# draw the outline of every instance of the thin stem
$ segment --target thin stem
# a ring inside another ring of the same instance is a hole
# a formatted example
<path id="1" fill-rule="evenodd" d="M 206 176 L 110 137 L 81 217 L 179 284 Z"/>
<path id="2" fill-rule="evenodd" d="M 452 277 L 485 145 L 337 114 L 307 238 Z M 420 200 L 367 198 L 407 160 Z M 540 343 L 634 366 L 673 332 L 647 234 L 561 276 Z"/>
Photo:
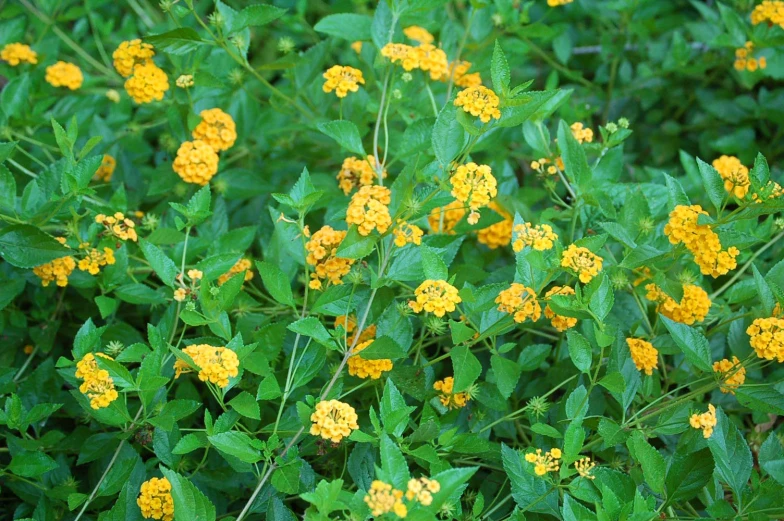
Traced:
<path id="1" fill-rule="evenodd" d="M 383 186 L 383 172 L 384 166 L 379 159 L 378 148 L 378 141 L 384 105 L 391 76 L 391 69 L 387 68 L 383 85 L 380 104 L 374 131 L 373 140 L 373 151 L 375 162 L 375 167 L 378 180 L 380 186 Z"/>

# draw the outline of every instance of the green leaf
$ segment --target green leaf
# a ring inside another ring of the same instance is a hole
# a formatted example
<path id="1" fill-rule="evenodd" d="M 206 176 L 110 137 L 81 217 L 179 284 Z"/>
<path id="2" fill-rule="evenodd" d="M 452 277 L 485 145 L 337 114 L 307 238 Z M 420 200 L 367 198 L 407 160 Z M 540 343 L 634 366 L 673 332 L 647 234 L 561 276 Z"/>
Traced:
<path id="1" fill-rule="evenodd" d="M 339 479 L 329 482 L 322 479 L 318 484 L 313 492 L 304 493 L 300 495 L 302 499 L 314 505 L 322 516 L 338 510 L 349 510 L 348 506 L 339 499 L 343 486 L 343 480 Z"/>
<path id="2" fill-rule="evenodd" d="M 568 179 L 582 189 L 588 188 L 591 181 L 591 171 L 588 165 L 585 152 L 583 148 L 574 137 L 570 128 L 565 121 L 560 121 L 557 134 L 558 142 L 565 168 L 565 173 Z"/>
<path id="3" fill-rule="evenodd" d="M 712 434 L 707 441 L 715 462 L 717 476 L 731 487 L 735 494 L 739 496 L 745 488 L 751 474 L 753 461 L 751 452 L 743 436 L 736 425 L 730 421 L 721 408 L 716 409 L 717 424 Z"/>
<path id="4" fill-rule="evenodd" d="M 712 368 L 709 342 L 705 336 L 697 330 L 687 325 L 673 321 L 662 315 L 661 314 L 660 318 L 670 333 L 677 346 L 681 349 L 688 361 L 694 366 L 703 371 L 710 372 Z"/>
<path id="5" fill-rule="evenodd" d="M 531 430 L 536 433 L 545 436 L 557 439 L 562 439 L 563 437 L 560 431 L 549 425 L 542 423 L 536 423 L 531 426 Z"/>
<path id="6" fill-rule="evenodd" d="M 178 455 L 187 454 L 201 448 L 206 448 L 209 444 L 205 434 L 203 433 L 188 433 L 180 439 L 172 450 L 172 453 Z"/>
<path id="7" fill-rule="evenodd" d="M 158 414 L 158 415 L 148 420 L 149 423 L 166 431 L 171 431 L 177 421 L 186 417 L 193 413 L 201 407 L 202 403 L 194 400 L 176 399 L 167 402 Z"/>
<path id="8" fill-rule="evenodd" d="M 410 416 L 417 408 L 412 406 L 407 406 L 404 398 L 391 379 L 388 378 L 385 384 L 382 399 L 379 405 L 381 418 L 384 426 L 384 431 L 392 436 L 399 437 L 403 432 L 407 426 Z"/>
<path id="9" fill-rule="evenodd" d="M 337 345 L 321 322 L 316 317 L 306 317 L 291 324 L 286 328 L 292 331 L 312 338 L 318 343 L 330 349 L 337 349 Z"/>
<path id="10" fill-rule="evenodd" d="M 220 451 L 236 458 L 246 463 L 256 463 L 262 459 L 261 453 L 252 446 L 251 439 L 246 434 L 235 431 L 230 431 L 208 436 L 208 439 L 212 445 Z"/>
<path id="11" fill-rule="evenodd" d="M 372 235 L 364 236 L 359 233 L 357 227 L 353 225 L 349 229 L 347 235 L 343 240 L 335 253 L 336 257 L 356 260 L 361 259 L 372 253 L 376 242 L 378 239 L 378 235 Z"/>
<path id="12" fill-rule="evenodd" d="M 262 262 L 256 261 L 256 266 L 262 279 L 264 286 L 273 298 L 278 302 L 286 305 L 293 306 L 294 301 L 289 279 L 277 265 L 264 261 Z"/>
<path id="13" fill-rule="evenodd" d="M 25 73 L 10 80 L 0 92 L 0 105 L 4 113 L 10 117 L 14 117 L 22 115 L 23 111 L 29 107 L 30 89 L 32 82 L 29 74 Z"/>
<path id="14" fill-rule="evenodd" d="M 242 415 L 253 419 L 260 420 L 260 408 L 255 398 L 247 392 L 243 391 L 228 402 L 228 405 Z"/>
<path id="15" fill-rule="evenodd" d="M 448 267 L 441 257 L 436 251 L 425 244 L 419 246 L 421 254 L 423 271 L 425 279 L 438 280 L 448 280 Z"/>
<path id="16" fill-rule="evenodd" d="M 642 432 L 638 430 L 633 433 L 626 443 L 632 455 L 641 465 L 646 483 L 655 493 L 662 493 L 664 489 L 666 464 L 663 457 L 645 438 Z"/>
<path id="17" fill-rule="evenodd" d="M 562 511 L 563 521 L 596 521 L 597 516 L 587 508 L 577 501 L 572 498 L 569 494 L 565 494 L 564 497 Z"/>
<path id="18" fill-rule="evenodd" d="M 407 351 L 397 342 L 389 336 L 383 335 L 373 340 L 371 344 L 361 351 L 360 356 L 366 360 L 383 359 L 400 359 L 408 356 Z"/>
<path id="19" fill-rule="evenodd" d="M 234 30 L 239 31 L 249 26 L 262 26 L 270 23 L 282 17 L 287 13 L 287 9 L 280 8 L 275 6 L 263 4 L 253 4 L 242 9 L 236 17 Z"/>
<path id="20" fill-rule="evenodd" d="M 511 76 L 508 63 L 504 53 L 497 39 L 494 46 L 491 62 L 491 77 L 494 91 L 501 97 L 504 98 L 508 95 Z"/>
<path id="21" fill-rule="evenodd" d="M 714 462 L 709 450 L 705 449 L 691 453 L 685 446 L 679 446 L 672 458 L 665 479 L 665 484 L 668 502 L 685 501 L 696 497 L 703 488 L 711 481 L 714 470 Z"/>
<path id="22" fill-rule="evenodd" d="M 336 120 L 325 123 L 320 123 L 316 126 L 321 132 L 335 140 L 341 146 L 350 152 L 361 156 L 363 160 L 367 155 L 363 146 L 357 127 L 353 122 L 346 120 Z"/>
<path id="23" fill-rule="evenodd" d="M 174 505 L 174 521 L 215 521 L 216 517 L 215 508 L 209 500 L 190 480 L 171 470 L 161 467 L 161 471 L 170 483 L 172 488 L 171 492 Z"/>
<path id="24" fill-rule="evenodd" d="M 205 43 L 196 31 L 191 28 L 184 27 L 156 35 L 151 35 L 143 38 L 145 42 L 152 44 L 157 50 L 166 52 L 173 55 L 180 55 L 192 53 Z"/>
<path id="25" fill-rule="evenodd" d="M 482 371 L 481 363 L 466 345 L 460 345 L 453 348 L 450 354 L 453 366 L 454 382 L 454 393 L 462 392 L 468 389 L 480 375 Z"/>
<path id="26" fill-rule="evenodd" d="M 766 472 L 776 481 L 780 484 L 784 486 L 784 449 L 780 440 L 775 432 L 771 432 L 761 447 L 759 453 L 759 462 L 762 469 Z"/>
<path id="27" fill-rule="evenodd" d="M 286 494 L 295 494 L 299 491 L 300 471 L 300 466 L 295 464 L 288 464 L 276 469 L 272 475 L 271 482 L 274 488 L 280 492 Z"/>
<path id="28" fill-rule="evenodd" d="M 150 265 L 163 283 L 170 287 L 174 287 L 175 278 L 178 273 L 178 269 L 174 262 L 159 248 L 143 238 L 139 238 L 138 242 L 144 256 L 150 264 Z"/>
<path id="29" fill-rule="evenodd" d="M 751 386 L 742 386 L 736 390 L 736 397 L 739 403 L 757 412 L 770 413 L 780 415 L 784 415 L 784 394 L 779 388 L 781 384 L 758 384 Z"/>
<path id="30" fill-rule="evenodd" d="M 594 278 L 587 289 L 591 291 L 589 299 L 589 309 L 597 316 L 599 320 L 603 322 L 609 314 L 614 304 L 614 293 L 608 276 L 602 272 L 599 276 Z"/>
<path id="31" fill-rule="evenodd" d="M 315 31 L 327 34 L 334 37 L 351 41 L 362 40 L 367 41 L 371 39 L 371 26 L 373 22 L 372 18 L 366 15 L 355 14 L 351 13 L 330 14 L 323 18 L 313 27 Z"/>
<path id="32" fill-rule="evenodd" d="M 73 252 L 49 235 L 34 226 L 23 224 L 9 226 L 0 231 L 0 254 L 9 264 L 21 268 L 32 268 L 69 255 Z"/>
<path id="33" fill-rule="evenodd" d="M 16 453 L 11 460 L 7 470 L 12 474 L 27 478 L 33 478 L 55 469 L 59 466 L 56 461 L 43 452 L 23 450 Z"/>
<path id="34" fill-rule="evenodd" d="M 522 373 L 522 368 L 518 363 L 495 354 L 491 356 L 491 364 L 499 391 L 504 398 L 508 399 L 517 386 L 517 383 Z"/>
<path id="35" fill-rule="evenodd" d="M 582 334 L 570 329 L 567 333 L 567 344 L 571 360 L 580 371 L 587 374 L 590 370 L 592 362 L 592 348 L 590 343 Z"/>
<path id="36" fill-rule="evenodd" d="M 391 484 L 398 489 L 405 489 L 407 483 L 410 477 L 408 466 L 402 453 L 396 444 L 386 433 L 382 433 L 380 440 L 380 449 L 381 469 L 385 477 L 384 481 Z"/>
<path id="37" fill-rule="evenodd" d="M 519 508 L 524 510 L 546 514 L 560 518 L 558 492 L 551 488 L 547 481 L 533 475 L 533 471 L 526 470 L 525 465 L 531 465 L 524 461 L 521 453 L 503 444 L 501 444 L 501 452 L 503 467 L 511 484 L 512 497 Z"/>
<path id="38" fill-rule="evenodd" d="M 700 175 L 702 179 L 703 185 L 707 195 L 716 210 L 720 212 L 727 194 L 724 188 L 723 180 L 714 167 L 697 158 L 697 163 Z"/>
<path id="39" fill-rule="evenodd" d="M 450 164 L 458 155 L 462 150 L 465 144 L 466 138 L 466 133 L 456 117 L 456 107 L 450 102 L 445 105 L 440 112 L 433 127 L 432 139 L 432 144 L 435 155 L 444 170 L 448 169 Z"/>

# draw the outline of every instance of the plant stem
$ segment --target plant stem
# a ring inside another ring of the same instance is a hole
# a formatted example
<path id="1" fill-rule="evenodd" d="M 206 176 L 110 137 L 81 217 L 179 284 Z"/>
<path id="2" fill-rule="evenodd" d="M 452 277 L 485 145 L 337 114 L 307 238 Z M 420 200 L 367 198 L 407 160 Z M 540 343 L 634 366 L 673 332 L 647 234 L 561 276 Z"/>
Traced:
<path id="1" fill-rule="evenodd" d="M 730 279 L 709 297 L 711 301 L 715 300 L 720 295 L 727 289 L 733 285 L 738 279 L 750 266 L 753 261 L 772 246 L 780 239 L 784 236 L 784 232 L 781 232 L 775 236 L 766 244 L 754 253 L 750 259 L 735 273 L 731 279 Z"/>

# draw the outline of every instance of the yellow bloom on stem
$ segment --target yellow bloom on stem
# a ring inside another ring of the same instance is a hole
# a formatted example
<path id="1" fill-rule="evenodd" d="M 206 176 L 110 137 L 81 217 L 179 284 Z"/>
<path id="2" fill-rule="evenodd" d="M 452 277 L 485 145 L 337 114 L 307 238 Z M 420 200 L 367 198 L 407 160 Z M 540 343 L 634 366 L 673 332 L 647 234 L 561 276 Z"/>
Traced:
<path id="1" fill-rule="evenodd" d="M 174 517 L 174 505 L 171 490 L 171 485 L 167 478 L 158 478 L 154 477 L 149 480 L 142 483 L 137 503 L 144 518 L 166 521 L 173 521 Z"/>
<path id="2" fill-rule="evenodd" d="M 102 353 L 87 353 L 76 365 L 75 377 L 84 381 L 80 387 L 80 392 L 89 398 L 91 407 L 96 410 L 107 407 L 118 398 L 118 394 L 108 371 L 99 368 L 95 358 L 97 356 L 110 360 L 114 360 L 110 357 Z"/>
<path id="3" fill-rule="evenodd" d="M 450 409 L 464 408 L 471 399 L 470 393 L 465 392 L 453 393 L 454 381 L 453 377 L 447 377 L 442 380 L 436 381 L 433 385 L 433 389 L 440 392 L 439 399 L 442 405 Z"/>
<path id="4" fill-rule="evenodd" d="M 46 68 L 45 80 L 51 85 L 55 87 L 65 87 L 73 91 L 78 89 L 82 86 L 84 78 L 80 68 L 74 64 L 62 61 L 59 61 L 54 64 Z"/>
<path id="5" fill-rule="evenodd" d="M 104 154 L 101 164 L 95 173 L 93 179 L 101 181 L 106 183 L 110 182 L 116 167 L 116 161 L 114 157 L 108 154 Z"/>
<path id="6" fill-rule="evenodd" d="M 188 277 L 194 282 L 203 278 L 203 273 L 201 270 L 195 269 L 189 269 L 187 273 Z"/>
<path id="7" fill-rule="evenodd" d="M 217 173 L 219 158 L 213 147 L 207 143 L 200 140 L 182 142 L 173 163 L 173 170 L 187 183 L 196 184 L 202 186 L 207 185 L 212 177 Z"/>
<path id="8" fill-rule="evenodd" d="M 393 367 L 393 362 L 389 359 L 365 359 L 361 357 L 360 352 L 370 346 L 374 340 L 367 340 L 355 346 L 352 356 L 350 356 L 347 362 L 349 374 L 362 379 L 370 378 L 375 380 L 380 378 L 383 372 L 391 371 Z"/>
<path id="9" fill-rule="evenodd" d="M 447 73 L 448 66 L 448 62 L 446 54 L 443 50 L 428 43 L 424 43 L 414 49 L 417 54 L 418 69 L 428 73 L 432 81 L 437 81 Z"/>
<path id="10" fill-rule="evenodd" d="M 353 345 L 355 336 L 354 332 L 357 326 L 356 317 L 353 315 L 342 315 L 335 318 L 334 328 L 342 326 L 346 332 L 346 343 L 349 348 Z M 365 327 L 361 333 L 359 338 L 358 343 L 362 343 L 374 339 L 377 331 L 376 325 L 370 324 Z"/>
<path id="11" fill-rule="evenodd" d="M 454 235 L 453 229 L 457 224 L 465 215 L 465 205 L 459 201 L 454 201 L 445 206 L 434 209 L 428 216 L 428 223 L 431 229 L 435 233 L 440 233 Z"/>
<path id="12" fill-rule="evenodd" d="M 497 196 L 497 182 L 488 165 L 478 165 L 474 162 L 470 162 L 459 166 L 449 180 L 452 187 L 451 194 L 456 200 L 467 204 L 471 211 L 468 218 L 469 224 L 476 224 L 479 219 L 478 209 L 488 206 L 492 198 Z"/>
<path id="13" fill-rule="evenodd" d="M 346 223 L 357 225 L 359 234 L 367 237 L 375 228 L 380 233 L 384 234 L 392 223 L 388 205 L 391 199 L 391 193 L 389 189 L 382 186 L 372 185 L 361 187 L 358 192 L 353 195 L 346 213 Z"/>
<path id="14" fill-rule="evenodd" d="M 245 282 L 252 280 L 254 276 L 252 269 L 252 264 L 250 260 L 245 258 L 242 258 L 237 261 L 228 272 L 221 275 L 218 279 L 218 285 L 222 285 L 235 275 L 240 273 L 245 272 L 244 279 Z"/>
<path id="15" fill-rule="evenodd" d="M 713 161 L 712 165 L 717 171 L 724 181 L 725 190 L 736 197 L 742 199 L 748 192 L 750 186 L 749 169 L 742 164 L 737 157 L 723 155 Z"/>
<path id="16" fill-rule="evenodd" d="M 735 390 L 739 388 L 745 381 L 746 371 L 741 362 L 736 356 L 732 356 L 732 361 L 725 359 L 714 362 L 713 367 L 713 371 L 719 373 L 721 382 L 720 389 L 722 393 L 726 393 L 735 394 Z"/>
<path id="17" fill-rule="evenodd" d="M 233 146 L 237 138 L 236 127 L 235 123 L 231 116 L 218 108 L 214 108 L 201 111 L 200 116 L 202 119 L 193 131 L 192 135 L 195 140 L 200 140 L 212 147 L 217 152 L 223 151 L 227 150 Z"/>
<path id="18" fill-rule="evenodd" d="M 670 214 L 668 223 L 664 226 L 664 232 L 668 237 L 670 243 L 675 245 L 682 244 L 691 252 L 702 274 L 711 276 L 715 278 L 728 272 L 737 266 L 736 258 L 740 251 L 735 247 L 731 247 L 726 250 L 722 250 L 722 246 L 718 235 L 707 225 L 698 224 L 699 215 L 709 215 L 698 205 L 687 206 L 679 204 Z"/>
<path id="19" fill-rule="evenodd" d="M 526 454 L 525 458 L 527 462 L 534 464 L 534 471 L 537 476 L 543 476 L 549 472 L 557 472 L 560 468 L 560 460 L 562 455 L 560 449 L 555 448 L 543 453 L 541 449 L 537 448 L 535 452 Z"/>
<path id="20" fill-rule="evenodd" d="M 393 64 L 400 63 L 404 70 L 409 71 L 419 67 L 419 60 L 420 56 L 414 47 L 405 44 L 395 43 L 388 43 L 382 48 L 380 52 L 382 56 L 389 59 Z"/>
<path id="21" fill-rule="evenodd" d="M 784 30 L 784 1 L 778 0 L 763 0 L 760 4 L 756 5 L 751 14 L 751 21 L 754 26 L 764 22 L 770 25 L 778 25 Z"/>
<path id="22" fill-rule="evenodd" d="M 336 400 L 325 400 L 316 404 L 315 410 L 310 417 L 312 424 L 310 430 L 311 435 L 318 436 L 331 441 L 336 444 L 340 442 L 344 437 L 348 437 L 352 431 L 359 428 L 357 423 L 358 417 L 354 408 L 347 404 Z"/>
<path id="23" fill-rule="evenodd" d="M 776 359 L 779 363 L 784 362 L 784 318 L 777 318 L 776 316 L 767 318 L 758 318 L 753 321 L 751 325 L 747 328 L 746 332 L 750 337 L 750 344 L 754 349 L 758 357 L 767 360 L 771 360 Z"/>
<path id="24" fill-rule="evenodd" d="M 553 327 L 559 331 L 564 331 L 575 326 L 577 323 L 577 318 L 558 315 L 552 310 L 548 304 L 544 310 L 545 317 L 550 320 Z M 553 286 L 545 295 L 545 300 L 546 300 L 555 295 L 575 295 L 575 290 L 568 286 Z"/>
<path id="25" fill-rule="evenodd" d="M 165 92 L 169 90 L 169 84 L 168 77 L 164 71 L 155 65 L 152 61 L 134 66 L 133 73 L 126 81 L 124 85 L 127 92 L 132 99 L 138 104 L 150 103 L 154 101 L 159 101 L 163 99 Z"/>
<path id="26" fill-rule="evenodd" d="M 152 63 L 152 58 L 155 54 L 152 44 L 144 43 L 139 39 L 135 39 L 128 41 L 123 41 L 113 53 L 113 64 L 118 73 L 125 78 L 133 75 L 135 65 Z"/>
<path id="27" fill-rule="evenodd" d="M 425 506 L 431 506 L 433 499 L 432 494 L 438 492 L 441 488 L 439 482 L 425 477 L 421 477 L 417 479 L 410 479 L 407 484 L 406 499 L 410 501 L 416 501 Z"/>
<path id="28" fill-rule="evenodd" d="M 414 25 L 404 28 L 403 31 L 404 35 L 408 38 L 417 42 L 421 44 L 432 44 L 434 40 L 433 35 L 428 31 L 422 27 Z"/>
<path id="29" fill-rule="evenodd" d="M 709 404 L 707 412 L 700 414 L 695 413 L 690 418 L 690 425 L 696 429 L 702 430 L 704 438 L 706 439 L 710 438 L 717 423 L 716 410 L 712 404 Z"/>
<path id="30" fill-rule="evenodd" d="M 468 73 L 468 71 L 472 65 L 472 63 L 467 61 L 458 61 L 450 63 L 446 73 L 441 77 L 441 81 L 448 82 L 451 76 L 455 85 L 462 88 L 477 87 L 482 86 L 482 81 L 480 73 L 476 72 L 472 73 Z"/>
<path id="31" fill-rule="evenodd" d="M 35 349 L 33 345 L 32 345 L 29 344 L 24 346 L 23 351 L 25 355 L 29 355 L 33 353 L 34 349 Z"/>
<path id="32" fill-rule="evenodd" d="M 347 195 L 356 188 L 364 186 L 369 186 L 374 184 L 378 178 L 375 157 L 369 154 L 365 159 L 350 157 L 344 159 L 341 168 L 336 177 L 340 188 Z M 388 173 L 384 169 L 381 177 L 386 178 Z"/>
<path id="33" fill-rule="evenodd" d="M 467 113 L 479 118 L 483 123 L 487 123 L 492 119 L 500 119 L 501 115 L 499 108 L 500 101 L 497 95 L 489 88 L 482 86 L 469 87 L 459 92 L 454 101 L 454 105 L 461 108 Z"/>
<path id="34" fill-rule="evenodd" d="M 574 466 L 580 476 L 587 479 L 594 480 L 595 476 L 591 474 L 593 470 L 596 465 L 589 457 L 585 457 L 575 461 Z"/>
<path id="35" fill-rule="evenodd" d="M 477 231 L 477 239 L 481 244 L 485 244 L 491 249 L 496 249 L 508 245 L 511 241 L 512 237 L 513 219 L 512 215 L 507 212 L 494 201 L 487 206 L 503 217 L 503 220 Z"/>
<path id="36" fill-rule="evenodd" d="M 602 270 L 603 258 L 595 254 L 585 247 L 579 247 L 572 243 L 563 253 L 561 262 L 561 266 L 572 271 L 578 275 L 579 279 L 583 284 L 587 284 Z"/>
<path id="37" fill-rule="evenodd" d="M 397 489 L 393 489 L 392 485 L 383 482 L 379 480 L 374 480 L 363 499 L 370 510 L 373 517 L 377 518 L 388 513 L 394 513 L 397 517 L 404 518 L 407 516 L 407 507 L 402 503 L 403 492 Z"/>
<path id="38" fill-rule="evenodd" d="M 593 141 L 593 133 L 592 129 L 584 127 L 583 123 L 579 122 L 575 122 L 570 126 L 572 134 L 577 141 L 581 144 L 585 142 L 590 143 Z"/>
<path id="39" fill-rule="evenodd" d="M 556 7 L 566 5 L 573 2 L 573 0 L 547 0 L 547 3 L 549 7 Z"/>
<path id="40" fill-rule="evenodd" d="M 410 243 L 416 245 L 421 245 L 421 239 L 423 235 L 423 230 L 416 225 L 407 222 L 401 219 L 397 219 L 397 224 L 394 229 L 393 232 L 395 238 L 394 243 L 397 247 L 402 247 Z"/>
<path id="41" fill-rule="evenodd" d="M 361 41 L 355 41 L 349 46 L 358 54 L 360 54 L 363 46 L 363 42 Z"/>
<path id="42" fill-rule="evenodd" d="M 88 272 L 92 275 L 96 275 L 100 272 L 100 268 L 109 265 L 114 265 L 116 261 L 114 255 L 114 251 L 110 248 L 104 246 L 103 251 L 93 248 L 88 248 L 85 257 L 78 262 L 78 266 L 79 270 Z"/>
<path id="43" fill-rule="evenodd" d="M 229 379 L 238 376 L 239 361 L 235 352 L 223 346 L 217 347 L 206 344 L 186 346 L 182 351 L 192 358 L 198 372 L 198 378 L 203 381 L 212 383 L 223 389 L 229 385 Z M 185 373 L 189 373 L 194 370 L 185 361 L 178 358 L 174 363 L 175 379 Z"/>
<path id="44" fill-rule="evenodd" d="M 126 218 L 122 212 L 117 212 L 110 216 L 99 214 L 95 216 L 95 222 L 104 226 L 107 232 L 118 239 L 124 241 L 130 240 L 136 242 L 138 238 L 135 228 L 135 223 L 130 219 Z"/>
<path id="45" fill-rule="evenodd" d="M 182 288 L 177 288 L 173 293 L 173 299 L 178 302 L 183 302 L 187 297 L 190 291 L 186 289 Z"/>
<path id="46" fill-rule="evenodd" d="M 635 338 L 626 338 L 626 342 L 630 350 L 632 359 L 637 369 L 642 372 L 650 376 L 653 370 L 658 368 L 658 351 L 651 343 L 641 339 Z"/>
<path id="47" fill-rule="evenodd" d="M 453 312 L 462 300 L 456 288 L 444 280 L 425 280 L 415 291 L 416 300 L 412 300 L 408 302 L 409 307 L 416 313 L 426 312 L 433 313 L 438 317 L 442 317 L 447 313 Z"/>
<path id="48" fill-rule="evenodd" d="M 529 319 L 534 323 L 541 317 L 541 307 L 537 300 L 535 290 L 518 283 L 512 283 L 508 289 L 501 291 L 495 301 L 498 305 L 499 311 L 513 315 L 513 318 L 516 323 L 522 323 Z"/>
<path id="49" fill-rule="evenodd" d="M 349 92 L 357 92 L 359 88 L 359 84 L 365 84 L 362 72 L 359 70 L 349 66 L 334 65 L 323 74 L 326 81 L 323 86 L 323 90 L 326 94 L 334 91 L 338 98 L 345 98 Z"/>
<path id="50" fill-rule="evenodd" d="M 513 226 L 513 240 L 512 247 L 515 252 L 521 251 L 524 247 L 528 246 L 538 251 L 545 251 L 553 248 L 554 242 L 558 240 L 558 235 L 555 234 L 551 226 L 547 224 L 541 224 L 533 225 L 529 223 L 524 223 Z"/>
<path id="51" fill-rule="evenodd" d="M 28 45 L 20 43 L 7 43 L 0 52 L 0 59 L 7 62 L 11 66 L 15 67 L 21 63 L 38 64 L 37 53 L 31 49 Z"/>
<path id="52" fill-rule="evenodd" d="M 187 74 L 183 74 L 178 77 L 175 81 L 175 85 L 179 88 L 187 89 L 194 86 L 194 79 L 193 75 Z"/>
<path id="53" fill-rule="evenodd" d="M 707 315 L 711 306 L 711 302 L 707 293 L 701 287 L 694 285 L 685 285 L 683 288 L 683 297 L 679 303 L 669 296 L 660 288 L 651 282 L 645 286 L 647 292 L 646 297 L 649 301 L 657 302 L 656 312 L 661 314 L 672 320 L 689 325 L 702 321 Z"/>
<path id="54" fill-rule="evenodd" d="M 33 268 L 33 273 L 41 279 L 42 286 L 47 287 L 51 282 L 55 282 L 58 287 L 66 287 L 68 284 L 68 278 L 76 267 L 76 262 L 74 258 L 70 256 L 66 256 L 51 261 L 42 265 L 37 266 Z M 56 240 L 67 247 L 65 238 L 59 237 Z"/>
<path id="55" fill-rule="evenodd" d="M 314 266 L 309 285 L 311 289 L 322 289 L 322 280 L 327 280 L 332 284 L 338 285 L 342 283 L 342 277 L 349 273 L 353 260 L 336 256 L 336 251 L 348 232 L 335 230 L 329 226 L 325 226 L 313 234 L 306 244 L 307 255 L 306 261 L 310 266 Z"/>

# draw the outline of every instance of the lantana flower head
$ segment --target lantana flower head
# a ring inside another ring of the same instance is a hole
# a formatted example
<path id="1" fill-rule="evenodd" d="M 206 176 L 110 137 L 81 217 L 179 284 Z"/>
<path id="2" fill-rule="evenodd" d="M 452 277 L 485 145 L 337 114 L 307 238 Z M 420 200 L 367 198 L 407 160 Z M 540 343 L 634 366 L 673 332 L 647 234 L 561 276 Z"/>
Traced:
<path id="1" fill-rule="evenodd" d="M 375 228 L 380 233 L 385 233 L 392 223 L 388 206 L 391 200 L 391 194 L 389 189 L 382 186 L 372 185 L 361 187 L 358 192 L 353 195 L 346 214 L 346 221 L 349 225 L 353 224 L 357 225 L 359 234 L 367 237 Z"/>
<path id="2" fill-rule="evenodd" d="M 455 106 L 459 107 L 466 112 L 480 119 L 483 123 L 487 123 L 492 119 L 500 119 L 501 115 L 499 108 L 500 100 L 496 94 L 490 89 L 481 85 L 474 87 L 469 87 L 459 92 L 454 101 Z"/>
<path id="3" fill-rule="evenodd" d="M 362 72 L 355 68 L 348 66 L 334 65 L 323 74 L 326 81 L 323 86 L 323 90 L 326 94 L 334 91 L 337 98 L 343 98 L 347 96 L 349 92 L 357 92 L 360 84 L 365 84 Z"/>
<path id="4" fill-rule="evenodd" d="M 454 311 L 456 307 L 462 300 L 456 288 L 444 280 L 425 280 L 415 291 L 415 300 L 409 301 L 408 305 L 415 313 L 420 313 L 424 310 L 425 312 L 432 313 L 439 318 Z"/>

